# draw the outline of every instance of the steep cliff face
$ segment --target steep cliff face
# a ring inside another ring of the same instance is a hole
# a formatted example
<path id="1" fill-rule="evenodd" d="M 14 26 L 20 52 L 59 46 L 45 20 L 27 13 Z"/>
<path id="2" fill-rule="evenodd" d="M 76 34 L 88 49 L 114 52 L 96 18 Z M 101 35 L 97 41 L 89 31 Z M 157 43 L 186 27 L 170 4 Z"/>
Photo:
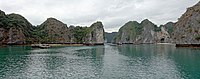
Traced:
<path id="1" fill-rule="evenodd" d="M 159 26 L 161 27 L 164 27 L 166 31 L 171 35 L 169 36 L 172 36 L 172 32 L 175 30 L 173 29 L 175 25 L 175 23 L 171 22 L 169 22 L 164 25 Z"/>
<path id="2" fill-rule="evenodd" d="M 80 26 L 75 27 L 73 26 L 68 28 L 67 25 L 58 20 L 54 18 L 49 18 L 44 22 L 40 25 L 36 27 L 32 26 L 24 17 L 18 14 L 10 14 L 6 15 L 3 11 L 0 10 L 0 44 L 25 44 L 30 43 L 28 44 L 37 43 L 72 43 L 91 44 L 103 44 L 104 42 L 104 30 L 102 22 L 98 22 L 94 23 L 89 27 L 78 27 Z"/>
<path id="3" fill-rule="evenodd" d="M 155 32 L 154 37 L 154 43 L 171 43 L 171 39 L 170 35 L 166 29 L 165 27 L 161 27 L 161 31 Z"/>
<path id="4" fill-rule="evenodd" d="M 22 16 L 18 14 L 10 14 L 6 15 L 3 11 L 0 11 L 0 31 L 1 29 L 0 34 L 0 43 L 3 44 L 22 44 L 26 43 L 26 40 L 25 35 L 28 39 L 28 37 L 31 37 L 31 32 L 33 28 L 31 24 Z"/>
<path id="5" fill-rule="evenodd" d="M 20 28 L 17 28 L 13 27 L 9 29 L 8 36 L 9 34 L 8 44 L 25 44 L 25 36 Z"/>
<path id="6" fill-rule="evenodd" d="M 141 27 L 143 27 L 143 30 L 141 35 L 139 39 L 138 37 L 138 40 L 135 42 L 142 43 L 154 43 L 154 39 L 155 35 L 154 37 L 157 28 L 159 28 L 157 26 L 147 19 L 145 21 L 144 19 L 141 23 Z"/>
<path id="7" fill-rule="evenodd" d="M 8 38 L 8 32 L 6 31 L 9 31 L 3 28 L 0 28 L 0 44 L 7 44 L 9 36 Z"/>
<path id="8" fill-rule="evenodd" d="M 177 23 L 175 25 L 174 30 L 172 34 L 172 38 L 174 43 L 179 44 L 199 44 L 200 42 L 200 2 L 197 3 L 197 4 L 192 7 L 188 8 L 186 12 L 179 18 Z"/>
<path id="9" fill-rule="evenodd" d="M 67 25 L 53 18 L 49 18 L 37 28 L 38 30 L 36 32 L 41 34 L 37 34 L 37 36 L 40 36 L 40 39 L 45 39 L 41 42 L 44 43 L 69 43 L 74 44 L 78 43 L 83 44 L 89 43 L 87 44 L 100 44 L 104 43 L 104 31 L 103 24 L 101 22 L 97 22 L 93 24 L 89 27 L 74 26 L 70 26 L 68 29 Z"/>
<path id="10" fill-rule="evenodd" d="M 138 22 L 134 21 L 129 21 L 129 22 L 122 26 L 119 30 L 119 31 L 115 37 L 114 40 L 116 43 L 132 43 L 137 40 L 134 38 L 137 38 L 139 34 L 140 32 L 141 34 L 141 31 L 137 31 L 141 29 L 140 24 Z"/>
<path id="11" fill-rule="evenodd" d="M 39 32 L 42 34 L 43 34 L 45 35 L 41 35 L 41 39 L 45 39 L 41 42 L 50 43 L 65 43 L 69 42 L 68 32 L 68 28 L 67 25 L 58 20 L 54 18 L 49 18 L 44 22 L 38 27 L 37 27 Z"/>
<path id="12" fill-rule="evenodd" d="M 104 37 L 105 39 L 104 34 L 104 30 L 102 22 L 101 22 L 97 21 L 99 22 L 94 23 L 90 26 L 91 32 L 89 36 L 90 36 L 89 39 L 90 40 L 89 43 L 98 44 L 103 44 L 104 42 Z"/>
<path id="13" fill-rule="evenodd" d="M 123 26 L 120 29 L 118 33 L 114 39 L 115 43 L 133 44 L 132 43 L 134 44 L 149 43 L 169 42 L 169 37 L 170 39 L 169 33 L 164 29 L 166 28 L 162 28 L 158 27 L 153 23 L 147 19 L 144 20 L 140 23 L 139 23 L 135 21 L 131 21 L 127 23 Z"/>

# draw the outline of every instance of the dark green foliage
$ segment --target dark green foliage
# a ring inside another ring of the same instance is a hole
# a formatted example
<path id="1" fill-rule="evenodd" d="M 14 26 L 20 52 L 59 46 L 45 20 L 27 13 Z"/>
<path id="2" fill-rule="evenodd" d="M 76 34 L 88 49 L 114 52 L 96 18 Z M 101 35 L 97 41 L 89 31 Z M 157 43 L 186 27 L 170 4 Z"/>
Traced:
<path id="1" fill-rule="evenodd" d="M 83 39 L 88 37 L 86 36 L 91 32 L 90 29 L 91 28 L 76 26 L 78 27 L 75 27 L 73 31 L 74 35 L 73 36 L 75 37 L 76 41 L 74 42 L 79 43 L 84 43 L 86 40 Z"/>
<path id="2" fill-rule="evenodd" d="M 6 29 L 8 29 L 12 27 L 21 28 L 23 32 L 26 37 L 30 37 L 31 36 L 31 32 L 33 29 L 32 25 L 22 16 L 17 14 L 10 14 L 8 15 L 0 15 L 0 27 L 2 27 Z"/>
<path id="3" fill-rule="evenodd" d="M 34 36 L 34 41 L 32 42 L 37 43 L 41 43 L 50 42 L 50 38 L 48 38 L 48 34 L 47 31 L 39 26 L 38 26 L 36 27 L 35 27 L 32 33 L 33 38 Z"/>
<path id="4" fill-rule="evenodd" d="M 154 31 L 157 32 L 161 31 L 161 27 L 157 27 L 157 25 L 154 25 Z"/>
<path id="5" fill-rule="evenodd" d="M 170 22 L 169 22 L 162 27 L 165 27 L 170 35 L 172 34 L 175 24 L 176 23 Z"/>
<path id="6" fill-rule="evenodd" d="M 9 21 L 9 25 L 8 25 L 10 29 L 10 27 L 14 27 L 21 28 L 23 32 L 26 37 L 30 37 L 31 35 L 32 29 L 33 31 L 33 26 L 30 24 L 32 23 L 30 23 L 22 16 L 18 14 L 9 14 L 8 16 L 7 14 Z"/>
<path id="7" fill-rule="evenodd" d="M 131 39 L 135 38 L 139 35 L 142 34 L 143 29 L 143 25 L 142 27 L 138 22 L 134 21 L 130 21 L 128 22 L 123 26 L 121 26 L 123 27 L 119 29 L 119 31 L 113 40 L 114 41 L 118 41 L 123 38 L 121 37 L 123 32 L 128 33 L 126 34 L 127 36 L 126 37 L 128 38 L 125 38 L 127 42 L 128 41 Z"/>
<path id="8" fill-rule="evenodd" d="M 198 35 L 194 38 L 197 40 L 200 40 L 200 35 Z"/>
<path id="9" fill-rule="evenodd" d="M 13 14 L 9 14 L 7 15 L 2 11 L 0 9 L 0 28 L 4 28 L 4 29 L 8 30 L 13 27 L 21 29 L 23 33 L 27 39 L 26 42 L 30 43 L 29 42 L 32 40 L 30 39 L 34 37 L 32 35 L 33 27 L 31 24 L 32 23 L 27 22 L 29 21 L 27 20 L 22 16 L 18 14 L 14 14 L 13 12 Z"/>
<path id="10" fill-rule="evenodd" d="M 199 25 L 200 24 L 200 20 L 198 20 Z"/>

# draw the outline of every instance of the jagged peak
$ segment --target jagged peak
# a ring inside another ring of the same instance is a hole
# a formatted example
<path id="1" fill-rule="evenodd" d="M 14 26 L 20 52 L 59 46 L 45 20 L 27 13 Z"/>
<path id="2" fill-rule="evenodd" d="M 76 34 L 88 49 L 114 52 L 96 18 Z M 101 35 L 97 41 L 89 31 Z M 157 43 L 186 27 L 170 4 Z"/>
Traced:
<path id="1" fill-rule="evenodd" d="M 145 19 L 141 22 L 147 21 L 151 21 L 148 19 Z"/>
<path id="2" fill-rule="evenodd" d="M 148 19 L 144 19 L 140 24 L 144 25 L 149 24 L 156 25 Z"/>
<path id="3" fill-rule="evenodd" d="M 6 15 L 4 11 L 0 10 L 0 15 L 6 16 L 4 15 Z"/>
<path id="4" fill-rule="evenodd" d="M 92 24 L 102 24 L 102 22 L 100 21 L 98 21 L 94 23 Z"/>
<path id="5" fill-rule="evenodd" d="M 101 21 L 98 21 L 94 23 L 89 27 L 103 27 L 103 25 Z"/>
<path id="6" fill-rule="evenodd" d="M 56 23 L 54 22 L 65 24 L 63 22 L 55 18 L 51 17 L 49 19 L 48 17 L 46 21 L 44 21 L 43 25 L 45 23 L 49 23 L 53 22 Z"/>

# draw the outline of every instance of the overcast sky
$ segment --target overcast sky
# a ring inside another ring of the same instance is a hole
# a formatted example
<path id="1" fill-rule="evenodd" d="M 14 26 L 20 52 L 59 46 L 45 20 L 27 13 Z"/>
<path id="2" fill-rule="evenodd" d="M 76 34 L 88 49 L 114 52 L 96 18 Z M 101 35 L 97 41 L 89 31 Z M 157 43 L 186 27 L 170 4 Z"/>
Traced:
<path id="1" fill-rule="evenodd" d="M 15 13 L 20 14 L 30 21 L 33 25 L 39 25 L 47 19 L 47 18 L 52 17 L 57 19 L 63 22 L 69 26 L 70 25 L 74 25 L 89 26 L 94 22 L 98 21 L 102 21 L 104 25 L 105 31 L 109 32 L 118 31 L 119 28 L 127 22 L 130 21 L 136 21 L 140 22 L 144 19 L 148 19 L 157 25 L 164 24 L 170 21 L 176 22 L 179 17 L 185 12 L 187 7 L 190 7 L 198 2 L 200 0 L 0 0 L 0 9 L 4 11 L 7 14 L 11 13 Z"/>

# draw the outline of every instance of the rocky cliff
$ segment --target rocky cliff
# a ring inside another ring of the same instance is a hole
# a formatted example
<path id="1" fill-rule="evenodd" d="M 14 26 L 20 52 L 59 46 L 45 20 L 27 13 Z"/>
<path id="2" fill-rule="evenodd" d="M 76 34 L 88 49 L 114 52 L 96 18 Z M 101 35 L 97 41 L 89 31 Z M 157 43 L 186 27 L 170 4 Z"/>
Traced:
<path id="1" fill-rule="evenodd" d="M 67 25 L 58 20 L 54 18 L 49 18 L 39 26 L 38 25 L 37 30 L 36 32 L 41 34 L 36 35 L 38 36 L 42 39 L 38 39 L 42 41 L 39 42 L 48 43 L 68 43 L 69 41 L 69 36 L 68 36 L 69 34 Z"/>
<path id="2" fill-rule="evenodd" d="M 128 22 L 120 28 L 117 34 L 114 39 L 114 42 L 117 43 L 132 43 L 136 41 L 135 37 L 136 38 L 140 37 L 138 36 L 141 31 L 137 31 L 139 30 L 143 27 L 140 27 L 140 24 L 138 22 L 134 21 L 130 21 Z"/>
<path id="3" fill-rule="evenodd" d="M 103 25 L 101 22 L 97 22 L 93 24 L 89 27 L 79 27 L 81 26 L 73 27 L 73 26 L 68 28 L 67 25 L 60 21 L 54 18 L 49 18 L 40 25 L 36 26 L 32 26 L 32 24 L 22 16 L 18 14 L 10 14 L 6 15 L 3 11 L 0 10 L 0 44 L 27 44 L 38 43 L 73 43 L 92 44 L 103 44 L 104 42 L 104 30 Z"/>
<path id="4" fill-rule="evenodd" d="M 35 32 L 37 32 L 36 35 L 36 36 L 40 36 L 39 37 L 40 42 L 45 43 L 62 43 L 77 44 L 103 44 L 104 42 L 104 31 L 103 24 L 101 22 L 97 22 L 93 24 L 89 27 L 77 26 L 70 26 L 68 29 L 67 25 L 58 20 L 54 18 L 49 18 L 39 26 L 37 28 Z"/>
<path id="5" fill-rule="evenodd" d="M 103 44 L 104 42 L 104 30 L 102 22 L 95 22 L 97 23 L 93 23 L 90 27 L 82 27 L 78 26 L 74 27 L 75 26 L 70 26 L 69 29 L 70 33 L 71 33 L 69 37 L 70 37 L 71 43 L 77 43 L 92 44 Z"/>
<path id="6" fill-rule="evenodd" d="M 180 44 L 199 44 L 200 42 L 200 2 L 197 3 L 197 4 L 187 9 L 187 11 L 179 18 L 177 23 L 175 25 L 174 30 L 172 34 L 173 43 Z"/>
<path id="7" fill-rule="evenodd" d="M 166 31 L 171 35 L 169 36 L 172 36 L 172 32 L 175 30 L 173 29 L 175 25 L 175 23 L 171 22 L 169 22 L 164 25 L 159 26 L 161 27 L 164 27 Z"/>
<path id="8" fill-rule="evenodd" d="M 18 14 L 10 14 L 6 15 L 3 11 L 0 11 L 0 44 L 22 44 L 26 43 L 26 38 L 24 37 L 28 37 L 27 38 L 31 37 L 31 32 L 33 29 L 32 25 L 22 16 Z"/>
<path id="9" fill-rule="evenodd" d="M 102 22 L 101 22 L 97 21 L 99 22 L 94 23 L 90 26 L 91 32 L 89 36 L 90 36 L 89 39 L 88 43 L 99 44 L 105 43 L 104 42 L 104 38 L 105 40 L 104 33 L 105 31 L 104 30 Z"/>
<path id="10" fill-rule="evenodd" d="M 144 20 L 140 23 L 139 23 L 135 21 L 131 21 L 127 23 L 123 26 L 120 29 L 118 33 L 114 39 L 115 43 L 134 44 L 149 43 L 169 42 L 170 41 L 170 37 L 168 32 L 166 31 L 164 27 L 163 28 L 159 27 L 158 27 L 153 23 L 147 19 L 146 19 Z"/>

